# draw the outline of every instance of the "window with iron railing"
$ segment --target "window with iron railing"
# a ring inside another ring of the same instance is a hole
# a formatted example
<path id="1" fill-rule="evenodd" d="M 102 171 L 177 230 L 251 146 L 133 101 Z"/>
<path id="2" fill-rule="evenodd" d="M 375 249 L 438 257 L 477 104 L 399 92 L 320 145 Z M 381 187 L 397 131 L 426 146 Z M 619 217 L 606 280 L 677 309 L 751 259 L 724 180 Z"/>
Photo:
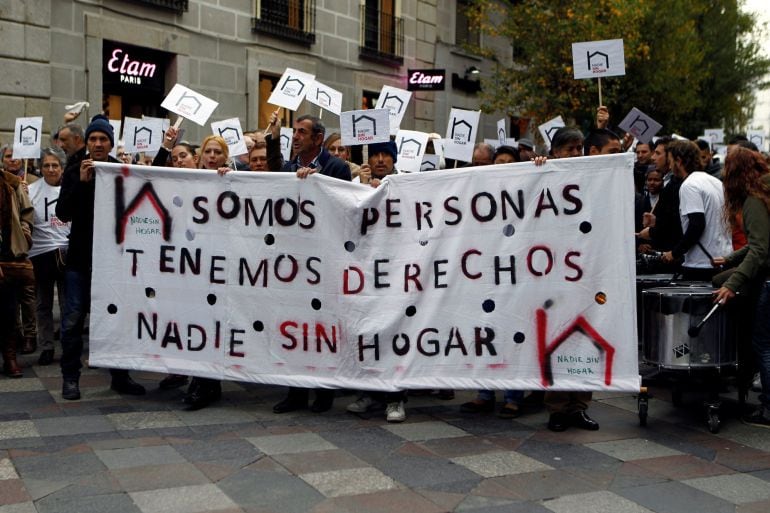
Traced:
<path id="1" fill-rule="evenodd" d="M 403 30 L 403 19 L 395 15 L 396 0 L 367 0 L 360 6 L 361 30 L 359 53 L 359 57 L 397 66 L 403 64 L 404 35 Z"/>
<path id="2" fill-rule="evenodd" d="M 146 4 L 167 9 L 172 10 L 180 14 L 184 12 L 188 11 L 188 0 L 131 0 L 136 3 Z"/>
<path id="3" fill-rule="evenodd" d="M 315 42 L 315 0 L 256 0 L 256 17 L 252 19 L 252 32 L 267 34 L 309 46 Z"/>

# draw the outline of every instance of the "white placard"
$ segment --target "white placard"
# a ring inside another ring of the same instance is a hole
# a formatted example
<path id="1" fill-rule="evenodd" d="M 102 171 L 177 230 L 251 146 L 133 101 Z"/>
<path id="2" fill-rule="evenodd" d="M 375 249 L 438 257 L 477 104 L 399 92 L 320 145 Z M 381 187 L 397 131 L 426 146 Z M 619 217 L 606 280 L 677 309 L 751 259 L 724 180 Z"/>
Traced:
<path id="1" fill-rule="evenodd" d="M 236 156 L 246 154 L 248 151 L 244 138 L 239 118 L 231 118 L 224 120 L 211 123 L 212 134 L 222 137 L 227 144 L 230 156 Z"/>
<path id="2" fill-rule="evenodd" d="M 422 161 L 419 172 L 431 171 L 440 170 L 440 159 L 439 155 L 433 154 L 425 154 Z"/>
<path id="3" fill-rule="evenodd" d="M 445 158 L 468 162 L 472 161 L 473 147 L 476 140 L 478 125 L 480 117 L 480 111 L 474 111 L 452 108 L 450 114 L 447 127 L 445 141 L 444 154 Z"/>
<path id="4" fill-rule="evenodd" d="M 145 117 L 141 119 L 129 117 L 124 117 L 123 131 L 124 151 L 131 154 L 139 152 L 157 152 L 162 143 L 163 133 L 163 122 L 162 118 Z"/>
<path id="5" fill-rule="evenodd" d="M 309 89 L 305 97 L 307 101 L 335 114 L 340 115 L 341 111 L 342 97 L 342 93 L 315 80 L 314 80 Z"/>
<path id="6" fill-rule="evenodd" d="M 387 109 L 390 113 L 390 134 L 394 135 L 398 132 L 400 125 L 409 103 L 412 93 L 409 91 L 389 86 L 383 86 L 374 109 Z"/>
<path id="7" fill-rule="evenodd" d="M 635 254 L 627 236 L 634 229 L 632 154 L 551 160 L 539 168 L 530 163 L 485 167 L 483 173 L 470 169 L 392 175 L 377 190 L 317 174 L 302 182 L 290 173 L 229 173 L 225 181 L 209 171 L 121 165 L 98 163 L 96 181 L 91 317 L 90 362 L 92 366 L 133 369 L 294 386 L 387 390 L 418 388 L 638 391 L 640 383 L 636 341 Z M 265 233 L 274 234 L 275 243 L 267 249 L 262 241 Z M 287 207 L 293 197 L 298 204 L 292 217 Z M 542 200 L 548 190 L 561 204 Z"/>
<path id="8" fill-rule="evenodd" d="M 398 151 L 397 165 L 395 166 L 400 170 L 411 172 L 418 172 L 420 171 L 428 140 L 428 134 L 423 132 L 404 130 L 399 130 L 396 136 L 396 143 Z"/>
<path id="9" fill-rule="evenodd" d="M 765 151 L 765 147 L 766 133 L 762 130 L 748 130 L 747 135 L 748 140 L 756 145 L 760 151 Z"/>
<path id="10" fill-rule="evenodd" d="M 639 141 L 643 143 L 649 143 L 662 127 L 662 125 L 638 109 L 634 107 L 618 126 L 625 131 L 632 134 Z"/>
<path id="11" fill-rule="evenodd" d="M 375 143 L 380 142 L 386 142 L 390 140 L 390 111 L 387 109 L 371 109 L 367 110 L 361 110 L 342 112 L 340 116 L 340 126 L 342 144 L 346 146 L 350 146 Z"/>
<path id="12" fill-rule="evenodd" d="M 109 122 L 113 129 L 114 139 L 116 142 L 113 146 L 110 154 L 113 158 L 117 158 L 117 153 L 118 141 L 123 139 L 122 138 L 121 130 L 122 126 L 122 120 L 114 120 L 110 119 Z"/>
<path id="13" fill-rule="evenodd" d="M 291 158 L 292 143 L 293 135 L 293 129 L 286 127 L 281 127 L 280 132 L 280 145 L 281 151 L 284 161 L 288 162 Z"/>
<path id="14" fill-rule="evenodd" d="M 161 104 L 162 107 L 176 114 L 192 121 L 203 127 L 219 103 L 178 83 L 174 86 Z"/>
<path id="15" fill-rule="evenodd" d="M 541 135 L 545 143 L 546 147 L 550 148 L 552 138 L 555 132 L 560 128 L 566 126 L 561 115 L 560 115 L 538 126 Z"/>
<path id="16" fill-rule="evenodd" d="M 315 82 L 315 76 L 307 73 L 290 68 L 286 68 L 284 73 L 273 90 L 268 100 L 269 104 L 286 108 L 293 111 L 296 111 L 313 83 Z"/>
<path id="17" fill-rule="evenodd" d="M 14 159 L 39 158 L 41 151 L 42 127 L 43 121 L 43 117 L 26 117 L 22 118 L 16 118 L 13 142 L 12 156 Z"/>
<path id="18" fill-rule="evenodd" d="M 504 118 L 497 121 L 497 144 L 498 146 L 507 144 L 506 121 Z"/>
<path id="19" fill-rule="evenodd" d="M 712 146 L 715 144 L 724 144 L 725 133 L 724 129 L 718 128 L 713 129 L 704 129 L 704 136 L 706 141 L 710 142 Z"/>
<path id="20" fill-rule="evenodd" d="M 624 48 L 622 39 L 572 43 L 574 79 L 585 79 L 625 75 Z"/>

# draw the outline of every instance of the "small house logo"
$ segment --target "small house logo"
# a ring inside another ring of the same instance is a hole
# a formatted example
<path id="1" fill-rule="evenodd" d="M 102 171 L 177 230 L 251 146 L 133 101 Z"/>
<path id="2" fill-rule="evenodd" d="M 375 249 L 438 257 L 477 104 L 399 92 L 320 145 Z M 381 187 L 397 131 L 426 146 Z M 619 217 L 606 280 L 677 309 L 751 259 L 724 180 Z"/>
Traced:
<path id="1" fill-rule="evenodd" d="M 301 80 L 292 76 L 288 76 L 281 87 L 281 91 L 288 96 L 293 97 L 297 97 L 301 94 L 305 87 L 305 83 Z"/>
<path id="2" fill-rule="evenodd" d="M 498 132 L 498 138 L 499 144 L 504 145 L 506 142 L 506 134 L 504 129 L 499 127 Z"/>
<path id="3" fill-rule="evenodd" d="M 353 115 L 352 120 L 353 136 L 360 142 L 372 141 L 377 131 L 376 126 L 376 119 L 370 116 L 364 114 L 357 117 Z"/>
<path id="4" fill-rule="evenodd" d="M 228 145 L 236 144 L 241 138 L 239 132 L 236 128 L 232 127 L 226 127 L 218 129 L 219 135 L 225 140 Z"/>
<path id="5" fill-rule="evenodd" d="M 400 114 L 405 105 L 404 102 L 398 95 L 394 94 L 386 93 L 386 95 L 382 105 L 383 108 L 387 108 L 393 114 Z"/>
<path id="6" fill-rule="evenodd" d="M 19 133 L 19 141 L 22 145 L 27 146 L 36 144 L 38 140 L 39 132 L 36 127 L 31 125 L 21 126 Z"/>
<path id="7" fill-rule="evenodd" d="M 149 147 L 152 143 L 152 130 L 146 126 L 134 127 L 133 142 L 134 146 L 138 149 L 145 148 Z"/>
<path id="8" fill-rule="evenodd" d="M 557 126 L 553 126 L 548 128 L 545 130 L 546 137 L 548 138 L 549 143 L 551 143 L 554 135 L 556 131 L 563 127 Z"/>
<path id="9" fill-rule="evenodd" d="M 650 125 L 645 119 L 638 115 L 632 122 L 630 127 L 630 131 L 634 136 L 638 137 L 642 136 L 650 129 Z"/>
<path id="10" fill-rule="evenodd" d="M 409 159 L 414 159 L 419 155 L 422 148 L 422 144 L 415 139 L 411 138 L 407 139 L 403 138 L 400 142 L 398 152 L 399 156 Z"/>
<path id="11" fill-rule="evenodd" d="M 330 95 L 326 91 L 322 91 L 320 88 L 316 90 L 316 100 L 322 105 L 327 106 L 327 107 L 331 105 L 332 99 Z"/>
<path id="12" fill-rule="evenodd" d="M 420 171 L 432 171 L 437 169 L 437 167 L 435 163 L 431 160 L 426 160 L 422 162 L 421 166 Z"/>
<path id="13" fill-rule="evenodd" d="M 608 71 L 610 66 L 609 59 L 609 55 L 603 52 L 597 51 L 594 52 L 586 51 L 587 61 L 588 70 L 594 73 L 604 73 Z"/>
<path id="14" fill-rule="evenodd" d="M 177 106 L 180 112 L 183 112 L 187 115 L 194 115 L 198 113 L 202 106 L 202 102 L 193 94 L 185 93 L 180 96 L 175 105 Z"/>
<path id="15" fill-rule="evenodd" d="M 451 139 L 457 144 L 463 144 L 470 143 L 472 134 L 472 126 L 467 121 L 460 119 L 459 121 L 455 118 L 452 123 L 452 127 L 450 135 Z"/>

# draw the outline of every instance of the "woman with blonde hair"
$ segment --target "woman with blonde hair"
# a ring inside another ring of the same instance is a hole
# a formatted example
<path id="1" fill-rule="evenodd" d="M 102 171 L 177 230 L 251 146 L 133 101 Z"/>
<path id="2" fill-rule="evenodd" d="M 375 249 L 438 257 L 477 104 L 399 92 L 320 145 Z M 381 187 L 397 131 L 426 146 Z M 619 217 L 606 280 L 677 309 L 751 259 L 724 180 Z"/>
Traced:
<path id="1" fill-rule="evenodd" d="M 350 168 L 352 178 L 358 177 L 360 170 L 360 166 L 350 161 L 350 153 L 349 148 L 343 145 L 341 139 L 341 135 L 335 131 L 327 137 L 324 143 L 324 147 L 334 156 L 346 162 Z"/>

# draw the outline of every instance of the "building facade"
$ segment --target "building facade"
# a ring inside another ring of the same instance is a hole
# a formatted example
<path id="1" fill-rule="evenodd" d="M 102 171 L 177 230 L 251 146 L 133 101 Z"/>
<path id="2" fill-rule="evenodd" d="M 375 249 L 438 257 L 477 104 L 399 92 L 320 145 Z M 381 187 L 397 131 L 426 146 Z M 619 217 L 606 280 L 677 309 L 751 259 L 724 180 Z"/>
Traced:
<path id="1" fill-rule="evenodd" d="M 4 71 L 0 76 L 0 142 L 10 142 L 16 117 L 44 116 L 44 131 L 50 135 L 61 124 L 66 105 L 86 99 L 91 109 L 77 121 L 86 124 L 88 117 L 103 111 L 113 118 L 168 115 L 159 103 L 177 82 L 220 102 L 210 121 L 239 117 L 245 130 L 264 128 L 274 107 L 266 103 L 271 91 L 287 66 L 313 74 L 321 82 L 343 93 L 343 111 L 372 107 L 383 84 L 406 89 L 410 70 L 444 70 L 444 90 L 415 91 L 401 128 L 444 134 L 450 108 L 478 109 L 478 75 L 494 73 L 494 64 L 465 50 L 464 43 L 478 41 L 479 34 L 469 30 L 462 9 L 465 2 L 454 0 L 0 0 L 0 64 Z M 493 138 L 502 113 L 482 114 L 479 138 Z M 210 132 L 209 128 L 185 123 L 185 138 L 197 142 Z M 319 108 L 304 101 L 298 113 L 284 113 L 285 124 L 296 114 L 319 114 Z M 330 129 L 340 126 L 337 117 L 327 111 L 322 118 Z M 504 44 L 481 40 L 483 44 Z"/>

